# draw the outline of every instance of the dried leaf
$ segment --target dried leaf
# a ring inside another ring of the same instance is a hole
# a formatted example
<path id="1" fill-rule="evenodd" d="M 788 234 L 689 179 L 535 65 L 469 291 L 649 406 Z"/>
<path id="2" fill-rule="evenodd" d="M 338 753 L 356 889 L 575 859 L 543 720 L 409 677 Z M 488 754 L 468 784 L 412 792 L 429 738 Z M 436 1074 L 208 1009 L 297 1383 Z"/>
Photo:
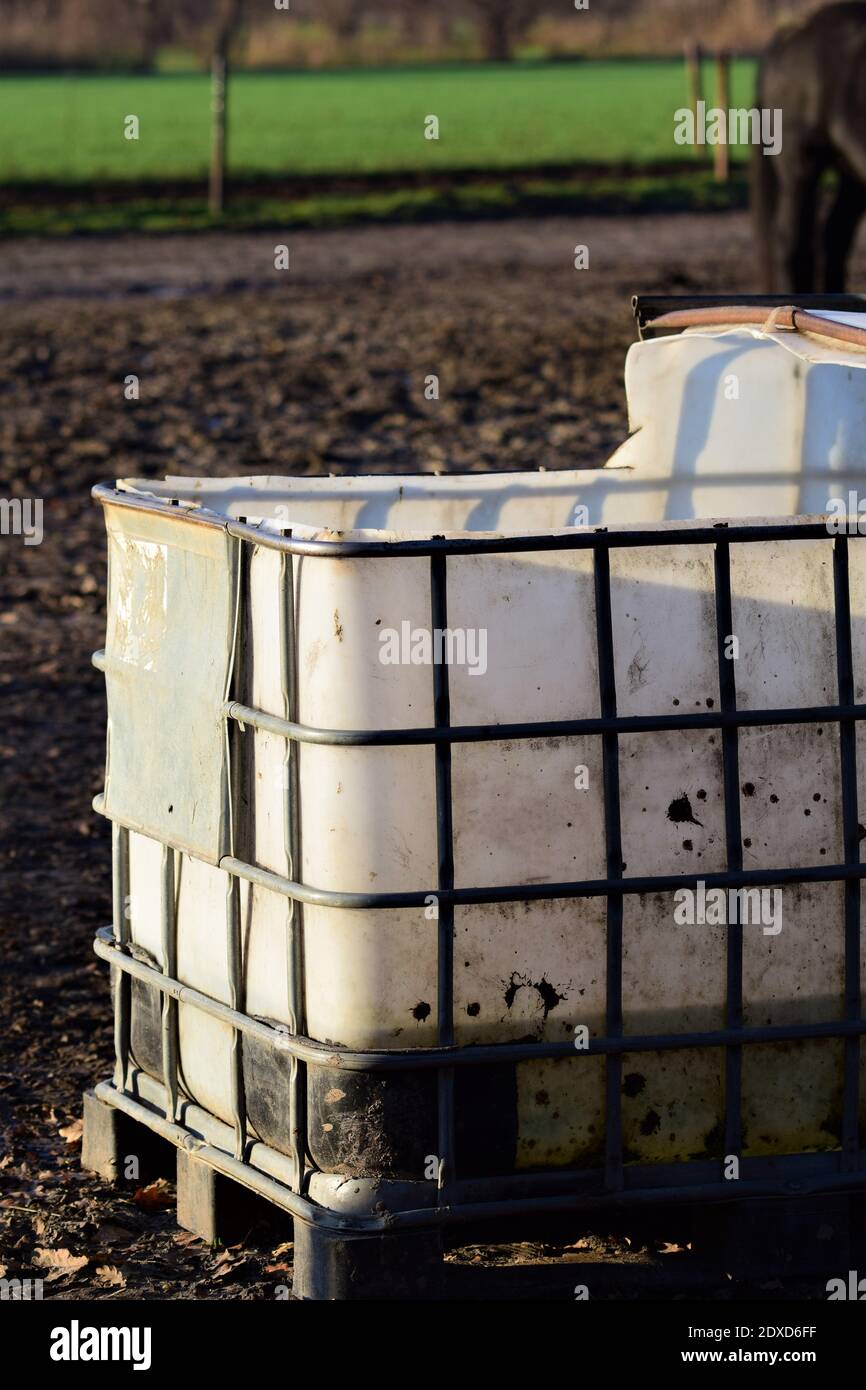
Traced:
<path id="1" fill-rule="evenodd" d="M 74 1273 L 88 1264 L 88 1256 L 74 1256 L 67 1248 L 54 1250 L 38 1246 L 35 1251 L 33 1262 L 37 1267 L 56 1270 L 62 1273 Z"/>
<path id="2" fill-rule="evenodd" d="M 175 1206 L 176 1199 L 173 1186 L 166 1179 L 160 1178 L 144 1187 L 137 1189 L 133 1196 L 133 1201 L 138 1205 L 146 1210 L 160 1210 Z"/>
<path id="3" fill-rule="evenodd" d="M 269 1264 L 264 1267 L 264 1272 L 268 1274 L 279 1273 L 288 1273 L 292 1272 L 292 1268 L 291 1264 L 284 1262 L 278 1262 Z"/>
<path id="4" fill-rule="evenodd" d="M 70 1145 L 74 1145 L 81 1142 L 83 1131 L 83 1118 L 76 1118 L 70 1125 L 59 1128 L 59 1135 Z"/>
<path id="5" fill-rule="evenodd" d="M 201 1238 L 192 1232 L 184 1230 L 179 1230 L 173 1234 L 172 1238 L 175 1243 L 182 1247 L 187 1247 L 192 1245 L 201 1243 Z"/>
<path id="6" fill-rule="evenodd" d="M 118 1268 L 111 1266 L 101 1266 L 96 1269 L 97 1278 L 105 1285 L 119 1287 L 125 1287 L 126 1281 L 124 1276 Z"/>
<path id="7" fill-rule="evenodd" d="M 276 1247 L 272 1252 L 272 1258 L 277 1258 L 293 1251 L 293 1242 L 283 1242 Z"/>

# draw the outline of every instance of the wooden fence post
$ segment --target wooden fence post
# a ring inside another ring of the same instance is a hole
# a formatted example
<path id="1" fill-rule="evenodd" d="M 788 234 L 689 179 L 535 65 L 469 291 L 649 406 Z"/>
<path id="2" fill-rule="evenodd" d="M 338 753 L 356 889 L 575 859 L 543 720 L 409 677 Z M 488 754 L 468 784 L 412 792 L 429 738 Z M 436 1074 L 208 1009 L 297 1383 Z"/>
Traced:
<path id="1" fill-rule="evenodd" d="M 716 180 L 722 182 L 728 181 L 730 170 L 730 139 L 731 133 L 728 118 L 730 106 L 730 58 L 727 52 L 718 52 L 715 61 L 715 105 L 725 112 L 725 120 L 726 142 L 714 146 L 714 175 Z"/>
<path id="2" fill-rule="evenodd" d="M 226 151 L 226 117 L 227 89 L 226 76 L 227 64 L 225 52 L 214 52 L 211 65 L 211 98 L 212 120 L 210 173 L 209 180 L 209 210 L 212 217 L 220 217 L 224 207 Z"/>
<path id="3" fill-rule="evenodd" d="M 218 217 L 223 213 L 225 198 L 229 53 L 244 19 L 245 0 L 221 0 L 217 7 L 217 18 L 212 38 L 211 83 L 211 97 L 212 117 L 209 189 L 209 208 L 211 216 Z"/>
<path id="4" fill-rule="evenodd" d="M 684 54 L 688 91 L 688 104 L 694 116 L 696 135 L 697 133 L 699 112 L 698 108 L 702 93 L 702 52 L 700 44 L 688 40 L 684 46 Z M 702 157 L 703 152 L 702 146 L 696 139 L 693 152 L 696 157 Z"/>

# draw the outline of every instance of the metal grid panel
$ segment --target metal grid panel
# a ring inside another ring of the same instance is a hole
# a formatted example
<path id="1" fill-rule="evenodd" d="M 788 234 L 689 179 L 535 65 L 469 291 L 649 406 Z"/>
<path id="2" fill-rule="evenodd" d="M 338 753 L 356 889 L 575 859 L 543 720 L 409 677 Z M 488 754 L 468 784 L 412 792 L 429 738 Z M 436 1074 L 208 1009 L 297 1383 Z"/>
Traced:
<path id="1" fill-rule="evenodd" d="M 317 542 L 261 535 L 255 527 L 221 521 L 249 553 L 249 542 L 282 549 L 283 718 L 230 699 L 225 719 L 280 733 L 287 741 L 287 878 L 226 855 L 219 865 L 228 872 L 232 1002 L 227 1006 L 173 979 L 176 944 L 173 849 L 165 848 L 163 930 L 166 966 L 162 973 L 132 958 L 122 909 L 128 889 L 128 827 L 113 826 L 115 927 L 98 934 L 96 952 L 117 968 L 115 1088 L 124 1091 L 129 1067 L 129 978 L 138 977 L 162 992 L 164 1081 L 168 1102 L 164 1127 L 176 1128 L 177 1080 L 176 1009 L 181 1000 L 231 1024 L 235 1037 L 233 1101 L 236 1149 L 232 1166 L 248 1164 L 242 1061 L 242 1036 L 250 1034 L 294 1058 L 289 1094 L 295 1182 L 284 1204 L 308 1220 L 312 1204 L 301 1197 L 305 1156 L 306 1062 L 369 1072 L 436 1068 L 438 1077 L 438 1218 L 457 1221 L 487 1211 L 553 1210 L 606 1197 L 654 1200 L 687 1170 L 706 1170 L 707 1163 L 644 1166 L 636 1185 L 624 1171 L 621 1105 L 622 1053 L 724 1046 L 726 1054 L 725 1141 L 727 1154 L 739 1154 L 742 1146 L 741 1085 L 742 1047 L 757 1043 L 827 1038 L 844 1039 L 843 1155 L 817 1155 L 821 1186 L 849 1186 L 861 1178 L 862 1160 L 859 1138 L 859 1039 L 866 1028 L 860 997 L 860 881 L 866 874 L 859 858 L 855 727 L 866 709 L 854 701 L 847 538 L 831 539 L 823 523 L 781 523 L 485 539 L 460 538 L 413 542 Z M 433 663 L 435 727 L 429 729 L 329 731 L 297 724 L 296 649 L 292 555 L 430 555 L 432 626 L 446 628 L 447 555 L 518 552 L 592 547 L 594 559 L 600 718 L 487 726 L 451 726 L 447 664 Z M 386 1051 L 333 1048 L 304 1036 L 302 920 L 304 902 L 356 909 L 423 906 L 431 890 L 396 893 L 336 893 L 297 881 L 300 839 L 297 756 L 304 742 L 357 746 L 427 743 L 435 748 L 438 861 L 438 1046 Z M 624 895 L 693 887 L 700 878 L 710 888 L 839 881 L 845 890 L 845 1019 L 817 1023 L 743 1027 L 743 936 L 739 920 L 728 925 L 725 1028 L 686 1033 L 622 1034 L 622 931 Z M 583 732 L 602 738 L 607 874 L 605 879 L 455 890 L 452 839 L 451 750 L 454 743 L 487 739 L 551 737 Z M 453 913 L 457 903 L 518 901 L 603 896 L 607 902 L 607 1033 L 579 1052 L 571 1043 L 511 1043 L 455 1047 L 453 1008 Z M 587 1174 L 546 1173 L 520 1176 L 527 1193 L 543 1193 L 552 1181 L 573 1181 L 572 1193 L 497 1200 L 493 1180 L 490 1202 L 468 1200 L 474 1188 L 455 1171 L 454 1068 L 551 1057 L 595 1056 L 607 1057 L 606 1153 L 601 1192 L 587 1187 Z M 720 710 L 698 715 L 620 717 L 616 710 L 609 550 L 620 546 L 709 543 L 715 546 L 715 590 Z M 738 711 L 733 664 L 724 651 L 732 627 L 730 546 L 736 542 L 818 538 L 833 546 L 838 699 L 835 705 L 778 710 Z M 710 874 L 623 877 L 619 792 L 619 734 L 696 728 L 721 729 L 726 839 L 726 870 Z M 792 869 L 743 871 L 739 803 L 738 730 L 742 727 L 818 722 L 839 724 L 845 862 Z M 289 993 L 293 1017 L 288 1033 L 251 1018 L 244 1013 L 238 909 L 241 878 L 285 895 L 292 903 Z M 721 1178 L 687 1185 L 682 1192 L 720 1195 Z M 400 1225 L 420 1225 L 434 1218 L 428 1210 L 398 1213 Z M 804 1155 L 774 1161 L 773 1188 Z M 273 1187 L 273 1180 L 247 1172 L 248 1185 Z M 736 1184 L 741 1193 L 768 1181 Z M 230 1171 L 222 1152 L 210 1160 Z M 115 1094 L 112 1102 L 127 1107 L 134 1102 Z M 766 1166 L 753 1159 L 756 1174 Z"/>

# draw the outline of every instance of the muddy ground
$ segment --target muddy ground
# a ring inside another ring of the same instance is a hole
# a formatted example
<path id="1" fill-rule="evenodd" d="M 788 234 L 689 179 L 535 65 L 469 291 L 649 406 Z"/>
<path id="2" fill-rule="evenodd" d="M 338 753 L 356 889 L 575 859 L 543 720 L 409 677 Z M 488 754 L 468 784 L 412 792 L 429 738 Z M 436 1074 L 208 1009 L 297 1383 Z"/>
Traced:
<path id="1" fill-rule="evenodd" d="M 554 468 L 601 463 L 625 433 L 622 356 L 634 335 L 629 303 L 632 292 L 752 290 L 748 226 L 740 213 L 380 228 L 289 235 L 290 270 L 274 270 L 274 234 L 6 242 L 0 248 L 0 494 L 44 499 L 44 543 L 0 536 L 0 908 L 3 928 L 0 967 L 0 1262 L 10 1275 L 44 1275 L 46 1298 L 261 1298 L 290 1279 L 291 1248 L 263 1229 L 233 1250 L 214 1251 L 177 1229 L 167 1195 L 113 1189 L 79 1171 L 81 1091 L 110 1072 L 112 1045 L 106 973 L 91 953 L 92 934 L 110 919 L 109 831 L 89 805 L 101 785 L 104 731 L 103 683 L 88 658 L 104 639 L 104 547 L 101 514 L 88 497 L 92 484 L 117 477 L 197 472 Z M 470 1297 L 573 1297 L 576 1261 L 608 1296 L 732 1296 L 734 1284 L 706 1277 L 672 1241 L 586 1238 L 570 1230 L 567 1250 L 542 1242 L 496 1250 L 472 1246 L 452 1257 L 453 1293 Z M 572 268 L 576 243 L 590 247 L 590 270 Z M 424 378 L 439 375 L 440 400 L 424 401 Z M 140 400 L 124 399 L 124 379 L 140 380 Z M 783 1286 L 771 1279 L 757 1293 L 778 1298 Z M 860 251 L 853 287 L 864 283 L 866 256 Z"/>

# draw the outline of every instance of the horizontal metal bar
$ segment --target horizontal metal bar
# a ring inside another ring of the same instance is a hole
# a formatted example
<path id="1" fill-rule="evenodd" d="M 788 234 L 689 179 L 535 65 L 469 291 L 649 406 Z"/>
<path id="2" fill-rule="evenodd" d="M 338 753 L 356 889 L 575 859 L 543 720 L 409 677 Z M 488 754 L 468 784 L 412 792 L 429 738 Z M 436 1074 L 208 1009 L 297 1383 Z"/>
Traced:
<path id="1" fill-rule="evenodd" d="M 187 1003 L 274 1048 L 319 1065 L 354 1071 L 387 1071 L 435 1068 L 447 1064 L 480 1066 L 534 1059 L 616 1055 L 639 1052 L 721 1047 L 733 1044 L 755 1044 L 809 1039 L 859 1036 L 866 1033 L 866 1019 L 842 1019 L 817 1023 L 735 1028 L 674 1033 L 631 1034 L 590 1039 L 586 1048 L 576 1049 L 573 1040 L 442 1046 L 396 1050 L 352 1050 L 325 1044 L 254 1019 L 122 952 L 114 941 L 111 927 L 98 931 L 94 946 L 97 956 L 182 1003 Z"/>
<path id="2" fill-rule="evenodd" d="M 612 894 L 638 895 L 657 892 L 674 892 L 682 888 L 694 889 L 702 882 L 707 889 L 772 886 L 819 882 L 843 882 L 866 878 L 866 863 L 826 865 L 707 873 L 656 875 L 615 879 L 601 879 L 450 889 L 424 889 L 398 892 L 366 893 L 329 890 L 299 883 L 231 856 L 223 856 L 217 865 L 226 872 L 293 899 L 310 905 L 350 910 L 392 910 L 405 907 L 428 906 L 431 898 L 457 907 L 490 903 L 538 901 L 606 896 Z M 128 828 L 153 837 L 153 832 L 113 817 L 107 817 Z M 104 794 L 93 799 L 93 807 L 99 814 L 106 815 Z M 186 845 L 165 841 L 172 848 L 190 853 Z"/>
<path id="3" fill-rule="evenodd" d="M 287 1211 L 297 1220 L 338 1232 L 364 1234 L 410 1229 L 419 1229 L 516 1216 L 609 1208 L 715 1201 L 730 1201 L 754 1197 L 808 1196 L 837 1191 L 858 1191 L 864 1187 L 864 1174 L 835 1171 L 805 1175 L 798 1155 L 778 1161 L 778 1177 L 749 1178 L 750 1160 L 743 1160 L 738 1181 L 677 1183 L 673 1175 L 690 1168 L 691 1164 L 659 1165 L 659 1186 L 627 1186 L 613 1194 L 596 1187 L 551 1193 L 542 1191 L 551 1178 L 549 1171 L 519 1176 L 527 1195 L 461 1202 L 365 1215 L 338 1213 L 296 1193 L 251 1163 L 240 1163 L 224 1150 L 200 1138 L 180 1125 L 171 1123 L 149 1105 L 145 1105 L 106 1082 L 95 1087 L 97 1097 L 196 1157 Z M 594 1173 L 576 1173 L 577 1182 L 595 1179 Z M 470 1188 L 468 1183 L 457 1184 L 456 1192 Z M 540 1189 L 540 1195 L 532 1195 L 532 1187 Z"/>
<path id="4" fill-rule="evenodd" d="M 389 729 L 346 730 L 317 727 L 288 720 L 254 707 L 232 701 L 225 704 L 225 715 L 241 725 L 253 727 L 302 743 L 329 746 L 399 746 L 550 738 L 610 733 L 627 734 L 785 725 L 836 723 L 846 720 L 866 720 L 866 703 L 724 711 L 720 709 L 683 714 L 601 717 L 548 721 L 524 721 L 491 725 L 457 725 L 440 728 L 429 726 Z M 102 671 L 109 669 L 105 651 L 97 650 L 91 658 L 94 667 Z"/>
<path id="5" fill-rule="evenodd" d="M 220 862 L 221 868 L 242 878 L 312 905 L 353 910 L 393 909 L 428 905 L 431 899 L 460 906 L 507 902 L 544 901 L 575 898 L 602 897 L 617 893 L 636 895 L 658 892 L 674 892 L 681 888 L 695 889 L 700 882 L 708 889 L 771 886 L 813 882 L 839 882 L 866 878 L 866 865 L 822 865 L 797 868 L 661 875 L 613 879 L 600 879 L 541 884 L 517 884 L 476 888 L 432 889 L 385 893 L 358 893 L 319 889 L 294 882 L 274 873 L 225 856 Z"/>
<path id="6" fill-rule="evenodd" d="M 659 529 L 609 530 L 601 528 L 531 535 L 474 536 L 470 534 L 417 540 L 381 541 L 352 540 L 336 541 L 305 539 L 295 536 L 287 538 L 253 525 L 228 522 L 226 529 L 230 535 L 262 546 L 309 557 L 353 558 L 430 557 L 436 554 L 461 555 L 538 553 L 594 549 L 607 550 L 679 545 L 715 545 L 722 539 L 727 543 L 798 539 L 834 539 L 825 519 L 819 521 L 737 524 L 725 522 L 691 527 L 659 525 Z"/>
<path id="7" fill-rule="evenodd" d="M 405 540 L 332 540 L 308 539 L 262 529 L 261 525 L 244 524 L 203 508 L 124 492 L 106 485 L 97 485 L 91 493 L 99 503 L 155 512 L 223 530 L 233 537 L 267 548 L 309 557 L 350 558 L 430 557 L 436 554 L 455 555 L 509 554 L 596 549 L 623 549 L 678 545 L 716 545 L 721 539 L 730 544 L 790 539 L 834 539 L 826 518 L 760 522 L 729 522 L 681 524 L 658 523 L 655 527 L 615 530 L 604 527 L 570 529 L 554 533 L 503 535 L 464 534 Z"/>
<path id="8" fill-rule="evenodd" d="M 456 1204 L 562 1194 L 591 1199 L 602 1192 L 602 1168 L 551 1168 L 456 1179 L 448 1199 Z M 739 1179 L 776 1184 L 776 1189 L 804 1193 L 816 1190 L 847 1168 L 840 1150 L 782 1156 L 751 1156 L 743 1159 Z M 623 1169 L 623 1185 L 626 1190 L 704 1187 L 717 1183 L 720 1160 L 693 1159 L 686 1163 L 628 1163 Z M 381 1177 L 370 1191 L 376 1214 L 437 1205 L 428 1195 L 433 1183 Z M 204 1140 L 227 1154 L 232 1152 L 233 1132 L 230 1126 L 185 1097 L 176 1119 L 195 1139 Z M 288 1156 L 255 1138 L 247 1156 L 252 1165 L 282 1184 L 292 1188 L 292 1164 Z M 164 1086 L 154 1078 L 133 1066 L 125 1093 L 163 1114 L 165 1110 Z M 313 1188 L 317 1173 L 307 1173 L 310 1185 L 301 1188 L 319 1205 L 330 1209 L 325 1187 Z M 412 1188 L 424 1199 L 413 1200 Z M 364 1214 L 356 1206 L 351 1214 Z"/>
<path id="9" fill-rule="evenodd" d="M 390 746 L 447 744 L 609 734 L 622 734 L 803 724 L 834 723 L 844 720 L 866 720 L 866 704 L 837 705 L 725 711 L 721 709 L 678 715 L 591 717 L 567 720 L 506 723 L 501 724 L 356 730 L 329 729 L 297 723 L 237 702 L 227 702 L 225 716 L 241 725 L 263 730 L 302 743 L 331 746 Z"/>

